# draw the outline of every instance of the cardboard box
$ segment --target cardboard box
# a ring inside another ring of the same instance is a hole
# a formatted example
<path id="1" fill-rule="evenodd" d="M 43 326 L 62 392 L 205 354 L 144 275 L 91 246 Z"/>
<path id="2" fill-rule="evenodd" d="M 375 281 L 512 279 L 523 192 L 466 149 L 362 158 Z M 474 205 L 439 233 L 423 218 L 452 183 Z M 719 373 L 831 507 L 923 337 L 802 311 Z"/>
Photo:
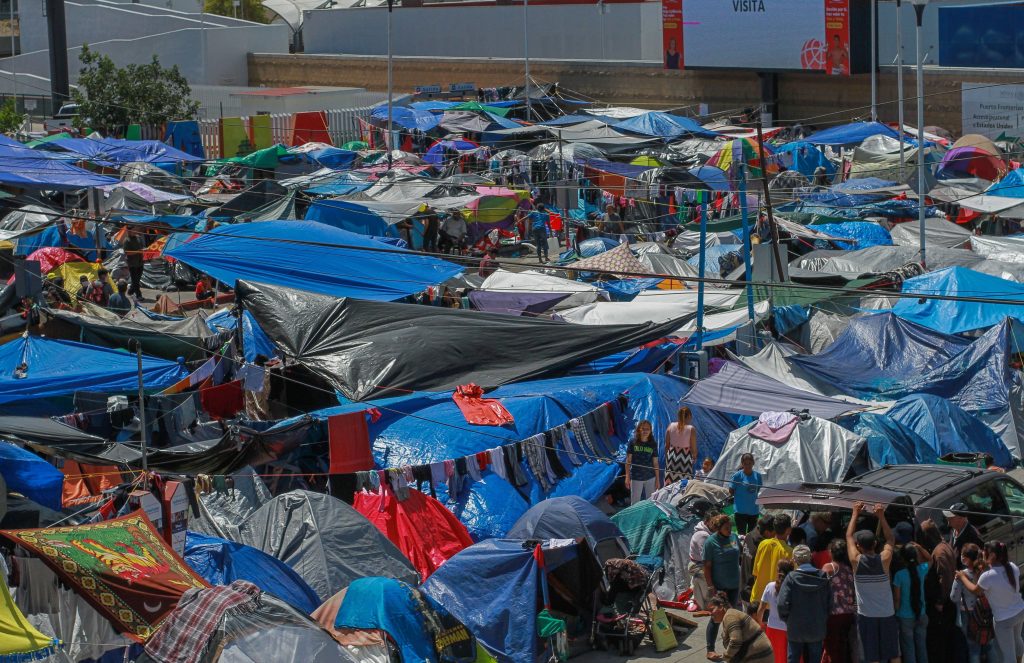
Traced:
<path id="1" fill-rule="evenodd" d="M 164 537 L 169 546 L 180 555 L 184 555 L 186 533 L 188 522 L 189 503 L 184 483 L 174 481 L 168 481 L 164 484 L 162 504 L 164 525 L 163 530 Z"/>
<path id="2" fill-rule="evenodd" d="M 136 510 L 140 509 L 144 512 L 158 532 L 162 532 L 164 523 L 163 510 L 161 503 L 150 491 L 140 490 L 135 490 L 128 494 L 128 502 L 132 510 Z"/>

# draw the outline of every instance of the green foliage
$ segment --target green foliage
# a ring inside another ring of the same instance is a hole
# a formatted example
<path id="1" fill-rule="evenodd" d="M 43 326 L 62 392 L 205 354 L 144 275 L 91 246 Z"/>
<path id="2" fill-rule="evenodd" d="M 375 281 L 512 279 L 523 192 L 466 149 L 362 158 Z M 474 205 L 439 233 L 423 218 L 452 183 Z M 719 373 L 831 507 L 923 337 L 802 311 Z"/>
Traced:
<path id="1" fill-rule="evenodd" d="M 131 64 L 119 69 L 108 56 L 90 50 L 87 45 L 82 48 L 79 58 L 82 65 L 76 90 L 72 92 L 72 100 L 79 105 L 79 123 L 87 123 L 90 127 L 102 130 L 106 133 L 120 135 L 129 124 L 160 125 L 172 120 L 194 119 L 200 104 L 192 100 L 190 85 L 175 65 L 168 69 L 161 66 L 156 55 L 149 64 Z"/>
<path id="2" fill-rule="evenodd" d="M 270 22 L 270 18 L 260 0 L 242 0 L 240 6 L 236 9 L 233 0 L 205 0 L 204 10 L 208 13 L 232 17 L 265 24 Z"/>
<path id="3" fill-rule="evenodd" d="M 0 133 L 7 134 L 15 133 L 22 128 L 25 120 L 25 116 L 17 112 L 14 98 L 9 98 L 0 105 Z"/>

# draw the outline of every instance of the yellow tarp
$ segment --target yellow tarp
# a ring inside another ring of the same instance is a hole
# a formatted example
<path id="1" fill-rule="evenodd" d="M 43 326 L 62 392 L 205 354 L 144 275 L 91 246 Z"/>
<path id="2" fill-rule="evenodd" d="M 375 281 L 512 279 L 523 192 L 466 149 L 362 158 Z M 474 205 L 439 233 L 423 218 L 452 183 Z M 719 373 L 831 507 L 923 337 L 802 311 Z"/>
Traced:
<path id="1" fill-rule="evenodd" d="M 46 278 L 54 279 L 61 276 L 64 280 L 64 288 L 70 295 L 74 303 L 77 292 L 80 286 L 79 280 L 82 275 L 86 275 L 90 282 L 92 282 L 98 279 L 98 270 L 101 265 L 95 263 L 74 261 L 65 263 L 50 271 Z M 108 274 L 108 281 L 113 289 L 116 291 L 116 285 Z"/>
<path id="2" fill-rule="evenodd" d="M 35 660 L 45 658 L 54 653 L 59 641 L 44 635 L 33 627 L 17 607 L 8 589 L 4 579 L 0 577 L 0 661 Z"/>

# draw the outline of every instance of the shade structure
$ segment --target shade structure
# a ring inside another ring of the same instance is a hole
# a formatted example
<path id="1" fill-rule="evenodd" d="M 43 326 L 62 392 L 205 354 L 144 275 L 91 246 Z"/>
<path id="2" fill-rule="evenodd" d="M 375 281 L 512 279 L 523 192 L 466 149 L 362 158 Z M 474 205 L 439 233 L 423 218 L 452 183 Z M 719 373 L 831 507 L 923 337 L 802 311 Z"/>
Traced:
<path id="1" fill-rule="evenodd" d="M 996 181 L 1003 177 L 1007 171 L 1006 164 L 999 158 L 978 147 L 972 146 L 952 148 L 943 157 L 938 170 L 939 174 L 957 177 L 972 176 L 991 181 Z"/>

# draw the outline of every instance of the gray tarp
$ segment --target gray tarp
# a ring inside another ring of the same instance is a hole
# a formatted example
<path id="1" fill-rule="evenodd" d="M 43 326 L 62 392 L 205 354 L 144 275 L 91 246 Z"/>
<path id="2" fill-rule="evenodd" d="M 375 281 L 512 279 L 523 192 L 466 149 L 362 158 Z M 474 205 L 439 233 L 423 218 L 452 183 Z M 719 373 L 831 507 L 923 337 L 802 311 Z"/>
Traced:
<path id="1" fill-rule="evenodd" d="M 740 467 L 741 456 L 748 452 L 753 454 L 756 460 L 757 470 L 763 474 L 765 485 L 806 482 L 840 482 L 846 478 L 856 458 L 866 444 L 865 439 L 831 422 L 815 417 L 811 417 L 799 423 L 788 440 L 782 444 L 775 444 L 750 436 L 748 431 L 756 422 L 732 432 L 726 441 L 722 452 L 708 479 L 727 485 L 732 476 Z"/>
<path id="2" fill-rule="evenodd" d="M 925 218 L 925 226 L 926 248 L 930 249 L 935 246 L 947 248 L 966 248 L 966 244 L 971 240 L 972 233 L 963 227 L 939 217 Z M 920 248 L 920 227 L 918 221 L 911 221 L 896 225 L 891 229 L 890 234 L 894 244 Z"/>
<path id="3" fill-rule="evenodd" d="M 822 250 L 812 251 L 790 263 L 791 268 L 859 277 L 879 274 L 894 270 L 911 262 L 920 262 L 919 249 L 914 246 L 874 246 L 854 251 Z M 930 247 L 927 255 L 929 268 L 935 270 L 953 266 L 960 266 L 1017 282 L 1024 282 L 1024 264 L 1020 264 L 990 259 L 966 249 Z"/>
<path id="4" fill-rule="evenodd" d="M 64 310 L 46 309 L 45 314 L 70 327 L 62 330 L 48 325 L 50 335 L 73 330 L 74 334 L 63 333 L 60 337 L 68 338 L 74 336 L 71 340 L 109 347 L 129 349 L 129 340 L 136 339 L 141 343 L 144 353 L 173 360 L 183 356 L 186 360 L 205 358 L 206 351 L 220 346 L 229 335 L 216 333 L 206 324 L 204 315 L 191 316 L 178 320 L 153 320 L 136 310 L 131 311 L 125 318 L 111 317 L 107 311 L 96 316 Z"/>
<path id="5" fill-rule="evenodd" d="M 239 527 L 237 541 L 259 549 L 288 564 L 322 597 L 330 597 L 358 578 L 370 576 L 391 577 L 416 585 L 420 575 L 398 548 L 385 537 L 376 527 L 349 505 L 336 498 L 323 494 L 304 491 L 293 491 L 276 497 L 248 517 Z"/>
<path id="6" fill-rule="evenodd" d="M 995 260 L 1007 263 L 1024 263 L 1024 238 L 1014 237 L 972 236 L 970 238 L 970 248 L 975 252 L 991 260 Z"/>
<path id="7" fill-rule="evenodd" d="M 683 398 L 683 402 L 724 412 L 757 416 L 766 411 L 807 410 L 816 416 L 828 419 L 837 417 L 855 408 L 851 404 L 814 393 L 796 389 L 764 375 L 759 374 L 733 363 L 725 363 L 718 373 L 697 382 Z"/>

